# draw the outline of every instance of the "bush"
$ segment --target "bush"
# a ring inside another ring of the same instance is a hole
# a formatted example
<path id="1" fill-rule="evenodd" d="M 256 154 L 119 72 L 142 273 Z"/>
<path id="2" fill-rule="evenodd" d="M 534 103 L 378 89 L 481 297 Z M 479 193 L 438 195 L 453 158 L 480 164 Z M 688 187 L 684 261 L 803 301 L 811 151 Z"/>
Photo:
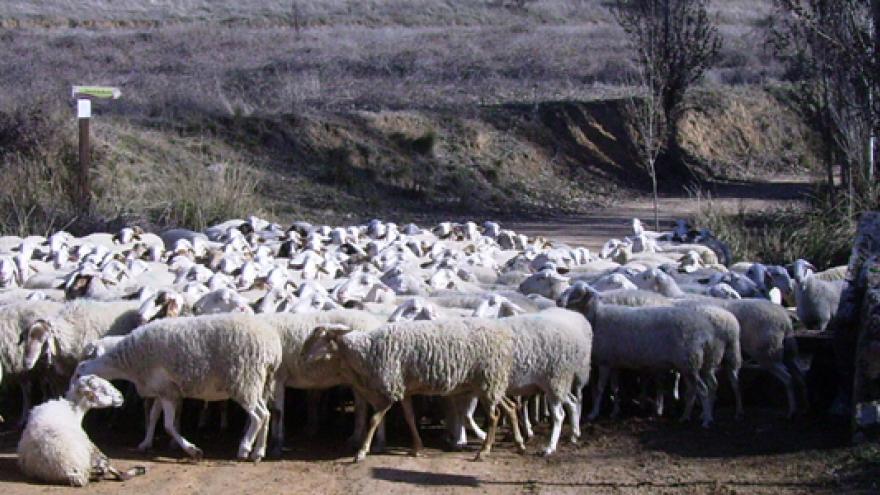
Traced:
<path id="1" fill-rule="evenodd" d="M 787 264 L 799 258 L 807 259 L 821 269 L 828 267 L 846 264 L 849 259 L 857 222 L 849 218 L 844 207 L 831 208 L 826 199 L 812 198 L 808 203 L 762 211 L 746 211 L 742 209 L 732 213 L 716 207 L 710 197 L 699 209 L 691 224 L 711 229 L 717 237 L 729 245 L 735 261 L 756 261 L 768 264 Z"/>

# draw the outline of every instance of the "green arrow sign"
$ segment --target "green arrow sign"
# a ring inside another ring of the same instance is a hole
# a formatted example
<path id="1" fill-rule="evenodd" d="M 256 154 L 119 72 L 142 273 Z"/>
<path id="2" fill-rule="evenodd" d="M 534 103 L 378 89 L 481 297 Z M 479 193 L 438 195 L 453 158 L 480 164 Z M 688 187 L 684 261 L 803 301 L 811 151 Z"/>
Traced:
<path id="1" fill-rule="evenodd" d="M 90 86 L 72 86 L 72 95 L 74 98 L 79 97 L 88 97 L 106 99 L 118 99 L 121 95 L 119 88 L 112 87 Z"/>

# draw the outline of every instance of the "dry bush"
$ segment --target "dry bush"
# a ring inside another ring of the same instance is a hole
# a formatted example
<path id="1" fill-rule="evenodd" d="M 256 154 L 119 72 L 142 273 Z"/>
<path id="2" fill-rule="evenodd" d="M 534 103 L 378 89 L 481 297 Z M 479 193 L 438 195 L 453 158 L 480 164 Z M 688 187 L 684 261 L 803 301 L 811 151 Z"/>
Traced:
<path id="1" fill-rule="evenodd" d="M 692 223 L 701 227 L 706 227 L 713 231 L 717 237 L 729 245 L 735 261 L 754 261 L 770 264 L 788 264 L 799 258 L 807 259 L 821 269 L 847 263 L 858 222 L 847 217 L 844 208 L 831 208 L 827 201 L 814 197 L 806 204 L 799 204 L 765 211 L 747 211 L 740 209 L 734 213 L 717 207 L 710 198 L 703 201 Z"/>

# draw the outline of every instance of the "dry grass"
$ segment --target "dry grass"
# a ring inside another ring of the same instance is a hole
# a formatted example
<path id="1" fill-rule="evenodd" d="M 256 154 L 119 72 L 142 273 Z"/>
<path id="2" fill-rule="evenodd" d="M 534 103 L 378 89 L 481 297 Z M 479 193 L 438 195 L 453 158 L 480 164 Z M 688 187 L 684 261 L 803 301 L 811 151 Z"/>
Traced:
<path id="1" fill-rule="evenodd" d="M 355 2 L 329 1 L 275 2 L 189 1 L 181 2 L 89 1 L 81 8 L 62 1 L 12 1 L 0 3 L 0 18 L 11 22 L 38 18 L 107 20 L 100 29 L 69 28 L 70 22 L 61 22 L 55 29 L 11 29 L 0 32 L 0 45 L 9 56 L 0 59 L 0 83 L 5 89 L 0 109 L 28 94 L 50 95 L 65 102 L 69 84 L 88 82 L 122 86 L 125 100 L 108 111 L 134 117 L 204 114 L 217 115 L 294 112 L 309 108 L 328 108 L 333 110 L 435 108 L 463 105 L 601 98 L 617 93 L 619 84 L 631 78 L 623 37 L 601 1 L 531 1 L 523 11 L 496 1 L 387 1 Z M 738 0 L 716 4 L 726 42 L 722 62 L 707 75 L 708 81 L 727 84 L 762 83 L 781 75 L 778 64 L 763 55 L 761 27 L 769 9 L 760 1 Z M 157 27 L 149 29 L 114 21 L 148 21 Z M 273 20 L 278 22 L 227 24 L 230 19 Z M 292 5 L 297 5 L 299 29 L 292 27 Z"/>

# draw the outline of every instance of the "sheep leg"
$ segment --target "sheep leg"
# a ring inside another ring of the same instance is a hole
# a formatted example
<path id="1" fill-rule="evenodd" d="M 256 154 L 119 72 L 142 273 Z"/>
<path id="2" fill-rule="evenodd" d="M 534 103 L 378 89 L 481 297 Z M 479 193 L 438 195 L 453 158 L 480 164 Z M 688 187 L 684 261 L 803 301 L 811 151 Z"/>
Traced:
<path id="1" fill-rule="evenodd" d="M 137 476 L 146 474 L 146 467 L 142 466 L 136 466 L 127 470 L 121 471 L 109 464 L 103 469 L 107 472 L 102 474 L 102 477 L 106 477 L 106 473 L 112 475 L 114 480 L 119 481 L 127 481 Z"/>
<path id="2" fill-rule="evenodd" d="M 605 366 L 600 366 L 598 370 L 598 376 L 592 390 L 593 406 L 591 411 L 587 418 L 589 421 L 593 421 L 599 416 L 601 408 L 601 404 L 605 388 L 607 384 L 611 370 Z"/>
<path id="3" fill-rule="evenodd" d="M 149 412 L 146 417 L 146 431 L 144 439 L 136 448 L 140 451 L 147 451 L 152 449 L 156 426 L 158 422 L 159 416 L 162 410 L 162 405 L 160 401 L 147 398 L 144 402 L 146 409 L 147 401 L 150 400 L 151 404 Z"/>
<path id="4" fill-rule="evenodd" d="M 788 371 L 782 363 L 772 363 L 765 367 L 766 369 L 784 385 L 786 391 L 788 411 L 787 416 L 789 419 L 793 417 L 796 411 L 796 401 L 793 387 L 792 378 Z"/>
<path id="5" fill-rule="evenodd" d="M 249 459 L 255 462 L 259 462 L 265 456 L 267 443 L 268 433 L 271 415 L 270 411 L 262 401 L 258 401 L 255 407 L 257 414 L 261 416 L 260 425 L 256 435 L 254 446 Z"/>
<path id="6" fill-rule="evenodd" d="M 538 407 L 537 405 L 540 401 L 539 397 L 536 395 L 529 398 L 525 399 L 524 407 L 522 407 L 522 414 L 523 430 L 526 439 L 531 439 L 534 435 L 529 416 L 529 410 L 531 406 L 535 405 L 533 413 L 534 413 L 537 420 Z"/>
<path id="7" fill-rule="evenodd" d="M 689 421 L 692 411 L 697 392 L 697 382 L 702 383 L 696 371 L 690 371 L 682 376 L 685 390 L 684 395 L 685 407 L 679 421 L 684 422 Z M 706 387 L 704 383 L 702 387 Z"/>
<path id="8" fill-rule="evenodd" d="M 797 364 L 793 361 L 789 362 L 786 362 L 787 369 L 793 380 L 795 386 L 798 390 L 803 408 L 806 409 L 809 407 L 809 400 L 807 387 L 802 373 Z"/>
<path id="9" fill-rule="evenodd" d="M 705 394 L 700 396 L 702 408 L 702 428 L 708 428 L 713 420 L 713 415 L 714 403 L 717 391 L 718 383 L 715 374 L 715 370 L 708 370 L 702 374 L 702 380 L 706 388 Z"/>
<path id="10" fill-rule="evenodd" d="M 239 460 L 247 460 L 252 452 L 257 456 L 260 454 L 254 448 L 263 425 L 264 415 L 258 402 L 249 408 L 243 405 L 249 417 L 247 429 L 240 443 L 237 456 Z M 269 419 L 266 415 L 265 420 Z"/>
<path id="11" fill-rule="evenodd" d="M 202 450 L 185 439 L 178 431 L 175 423 L 177 419 L 176 409 L 178 404 L 177 400 L 162 398 L 157 400 L 161 400 L 164 418 L 164 425 L 166 431 L 173 439 L 189 456 L 195 460 L 200 460 L 203 455 Z"/>
<path id="12" fill-rule="evenodd" d="M 616 419 L 620 413 L 619 376 L 619 370 L 612 370 L 610 377 L 610 392 L 613 406 L 611 414 L 611 419 Z"/>
<path id="13" fill-rule="evenodd" d="M 466 413 L 464 401 L 467 397 L 453 396 L 445 397 L 445 420 L 447 428 L 448 440 L 452 448 L 458 450 L 467 444 L 467 437 L 464 424 L 464 418 Z"/>
<path id="14" fill-rule="evenodd" d="M 562 425 L 564 418 L 563 406 L 561 401 L 555 397 L 546 396 L 549 403 L 552 416 L 552 427 L 550 437 L 547 446 L 543 452 L 543 456 L 548 456 L 554 453 L 557 447 Z"/>
<path id="15" fill-rule="evenodd" d="M 304 431 L 305 436 L 308 438 L 312 438 L 316 437 L 319 431 L 319 420 L 320 416 L 319 412 L 319 408 L 321 397 L 321 390 L 308 390 L 306 395 L 307 407 L 307 422 Z"/>
<path id="16" fill-rule="evenodd" d="M 581 434 L 580 427 L 580 416 L 579 399 L 573 394 L 566 394 L 563 399 L 563 404 L 566 409 L 566 414 L 568 415 L 571 429 L 571 436 L 570 440 L 572 444 L 577 442 Z"/>
<path id="17" fill-rule="evenodd" d="M 673 399 L 677 401 L 681 399 L 680 398 L 679 387 L 681 379 L 681 375 L 678 371 L 673 373 L 674 376 L 673 387 L 672 391 Z"/>
<path id="18" fill-rule="evenodd" d="M 519 429 L 519 425 L 517 415 L 517 407 L 515 403 L 506 397 L 502 397 L 500 404 L 501 407 L 507 416 L 512 425 L 515 444 L 519 453 L 525 453 L 525 447 L 522 435 Z"/>
<path id="19" fill-rule="evenodd" d="M 413 444 L 412 448 L 411 455 L 416 457 L 420 456 L 420 452 L 423 448 L 423 444 L 419 434 L 413 409 L 411 398 L 407 396 L 401 402 L 405 420 L 410 430 Z"/>
<path id="20" fill-rule="evenodd" d="M 355 455 L 354 462 L 360 462 L 365 458 L 370 449 L 374 434 L 382 421 L 383 421 L 385 415 L 390 408 L 392 404 L 390 401 L 383 401 L 380 405 L 372 404 L 375 410 L 375 411 L 371 417 L 369 426 L 363 440 L 361 447 Z"/>
<path id="21" fill-rule="evenodd" d="M 21 414 L 15 428 L 18 430 L 24 429 L 26 425 L 28 416 L 31 406 L 31 401 L 32 385 L 30 380 L 25 380 L 20 383 L 21 391 L 21 399 L 22 405 Z"/>
<path id="22" fill-rule="evenodd" d="M 474 419 L 474 414 L 479 403 L 479 399 L 475 396 L 470 399 L 467 406 L 466 418 L 468 426 L 477 438 L 484 441 L 487 433 L 481 429 Z"/>
<path id="23" fill-rule="evenodd" d="M 202 430 L 206 429 L 209 419 L 209 412 L 210 402 L 206 401 L 203 401 L 201 411 L 200 409 L 199 417 L 197 425 L 198 430 Z"/>
<path id="24" fill-rule="evenodd" d="M 229 418 L 228 420 L 229 412 L 229 401 L 222 401 L 220 408 L 220 431 L 226 431 L 229 426 Z"/>
<path id="25" fill-rule="evenodd" d="M 490 404 L 488 408 L 489 426 L 487 432 L 486 439 L 484 440 L 480 450 L 477 454 L 474 460 L 478 461 L 482 460 L 483 456 L 488 455 L 490 451 L 495 438 L 498 422 L 500 416 L 497 404 Z M 515 420 L 513 424 L 517 424 Z"/>
<path id="26" fill-rule="evenodd" d="M 280 458 L 282 454 L 284 439 L 284 411 L 286 390 L 286 386 L 282 383 L 277 383 L 274 398 L 274 410 L 275 414 L 271 415 L 271 433 L 272 431 L 271 441 L 270 456 L 274 458 Z"/>
<path id="27" fill-rule="evenodd" d="M 541 399 L 539 395 L 533 396 L 528 404 L 532 407 L 532 417 L 534 417 L 536 421 L 539 421 L 541 410 Z M 526 433 L 527 437 L 533 436 L 530 425 Z"/>
<path id="28" fill-rule="evenodd" d="M 725 368 L 724 371 L 734 394 L 735 400 L 735 420 L 740 420 L 744 417 L 743 408 L 743 404 L 741 392 L 739 385 L 738 373 L 738 369 Z"/>
<path id="29" fill-rule="evenodd" d="M 364 438 L 367 420 L 367 410 L 368 404 L 362 396 L 353 390 L 354 406 L 355 409 L 354 414 L 354 429 L 352 435 L 348 438 L 347 443 L 352 446 L 357 446 L 361 444 Z"/>
<path id="30" fill-rule="evenodd" d="M 656 416 L 662 417 L 664 408 L 665 395 L 663 389 L 661 380 L 657 380 L 655 383 L 656 391 L 655 389 L 654 411 Z"/>

